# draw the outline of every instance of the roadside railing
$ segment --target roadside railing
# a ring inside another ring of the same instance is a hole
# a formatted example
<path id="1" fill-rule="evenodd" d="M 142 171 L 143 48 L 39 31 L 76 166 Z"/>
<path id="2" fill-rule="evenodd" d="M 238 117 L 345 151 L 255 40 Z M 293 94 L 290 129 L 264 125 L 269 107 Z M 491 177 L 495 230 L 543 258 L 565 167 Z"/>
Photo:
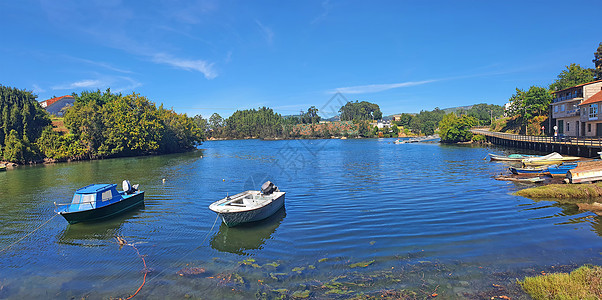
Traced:
<path id="1" fill-rule="evenodd" d="M 542 136 L 538 136 L 522 135 L 505 133 L 497 132 L 493 132 L 486 130 L 481 127 L 471 129 L 471 132 L 478 134 L 506 139 L 509 140 L 529 142 L 544 143 L 554 144 L 577 145 L 593 147 L 598 147 L 602 148 L 602 137 L 585 137 L 559 136 L 554 137 Z"/>

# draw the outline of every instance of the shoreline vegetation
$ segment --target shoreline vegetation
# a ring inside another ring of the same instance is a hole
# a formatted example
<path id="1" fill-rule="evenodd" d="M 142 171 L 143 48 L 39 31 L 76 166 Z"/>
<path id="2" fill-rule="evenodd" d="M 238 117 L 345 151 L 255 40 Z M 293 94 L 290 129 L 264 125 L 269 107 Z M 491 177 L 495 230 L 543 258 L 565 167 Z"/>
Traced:
<path id="1" fill-rule="evenodd" d="M 502 116 L 502 106 L 483 104 L 474 105 L 467 110 L 458 110 L 447 113 L 439 108 L 414 114 L 405 113 L 398 115 L 386 126 L 376 126 L 383 118 L 379 105 L 365 101 L 348 102 L 339 109 L 338 115 L 326 121 L 322 121 L 317 108 L 312 106 L 298 115 L 283 116 L 266 107 L 236 111 L 226 119 L 215 113 L 206 119 L 199 115 L 191 117 L 157 105 L 145 97 L 135 93 L 127 95 L 105 91 L 86 91 L 72 95 L 75 99 L 73 106 L 66 109 L 63 118 L 50 115 L 40 106 L 32 92 L 0 85 L 0 161 L 9 165 L 46 163 L 174 153 L 195 150 L 203 141 L 259 138 L 265 140 L 338 138 L 383 138 L 431 135 L 441 132 L 441 143 L 458 143 L 483 142 L 484 138 L 470 134 L 469 127 L 477 125 L 489 125 L 492 118 Z"/>
<path id="2" fill-rule="evenodd" d="M 535 300 L 543 299 L 602 299 L 602 267 L 585 265 L 569 273 L 558 273 L 544 274 L 532 277 L 527 277 L 522 281 L 518 281 L 522 288 Z"/>
<path id="3" fill-rule="evenodd" d="M 30 92 L 0 85 L 0 160 L 14 164 L 27 164 L 76 160 L 87 160 L 120 157 L 174 153 L 192 150 L 204 140 L 204 134 L 194 119 L 154 104 L 145 97 L 135 93 L 129 95 L 113 94 L 108 88 L 106 92 L 83 92 L 79 95 L 74 94 L 75 104 L 67 110 L 63 119 L 53 118 L 37 103 L 34 95 Z"/>
<path id="4" fill-rule="evenodd" d="M 514 195 L 521 196 L 532 199 L 591 199 L 602 198 L 602 181 L 597 183 L 589 184 L 551 184 L 520 190 L 514 193 Z"/>

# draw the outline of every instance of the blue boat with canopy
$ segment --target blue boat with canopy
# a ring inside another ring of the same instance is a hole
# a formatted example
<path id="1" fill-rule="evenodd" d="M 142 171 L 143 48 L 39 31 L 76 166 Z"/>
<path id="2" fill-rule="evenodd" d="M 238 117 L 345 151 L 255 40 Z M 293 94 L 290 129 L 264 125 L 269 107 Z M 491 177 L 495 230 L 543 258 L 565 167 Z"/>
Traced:
<path id="1" fill-rule="evenodd" d="M 127 179 L 122 183 L 123 191 L 117 191 L 117 184 L 91 184 L 76 190 L 71 203 L 63 204 L 54 203 L 56 207 L 55 212 L 61 215 L 71 224 L 82 222 L 97 221 L 124 212 L 142 204 L 144 200 L 144 191 L 138 191 L 138 185 L 132 186 Z"/>

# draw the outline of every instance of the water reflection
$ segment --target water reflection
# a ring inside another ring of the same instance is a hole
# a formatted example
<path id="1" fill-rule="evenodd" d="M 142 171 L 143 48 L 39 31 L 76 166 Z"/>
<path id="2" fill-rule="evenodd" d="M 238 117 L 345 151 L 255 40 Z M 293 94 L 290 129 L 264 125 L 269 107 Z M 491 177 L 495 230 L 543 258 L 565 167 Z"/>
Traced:
<path id="1" fill-rule="evenodd" d="M 73 245 L 94 246 L 94 244 L 89 242 L 100 241 L 113 240 L 116 235 L 119 235 L 122 225 L 129 219 L 141 213 L 144 208 L 144 204 L 108 219 L 95 222 L 90 222 L 65 225 L 66 227 L 57 237 L 58 243 L 62 244 Z"/>
<path id="2" fill-rule="evenodd" d="M 249 250 L 255 250 L 262 249 L 265 241 L 271 238 L 271 236 L 276 230 L 286 215 L 285 207 L 283 206 L 280 210 L 270 217 L 264 220 L 248 224 L 244 224 L 231 228 L 227 226 L 222 222 L 218 232 L 211 239 L 210 244 L 212 248 L 221 252 L 227 252 L 240 255 L 247 255 Z"/>

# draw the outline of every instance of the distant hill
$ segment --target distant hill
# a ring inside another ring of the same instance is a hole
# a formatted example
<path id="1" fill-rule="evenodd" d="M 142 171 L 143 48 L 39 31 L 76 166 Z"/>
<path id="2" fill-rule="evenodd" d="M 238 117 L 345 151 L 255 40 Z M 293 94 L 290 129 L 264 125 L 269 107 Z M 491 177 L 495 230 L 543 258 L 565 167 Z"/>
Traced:
<path id="1" fill-rule="evenodd" d="M 462 106 L 447 108 L 442 109 L 446 114 L 460 110 L 468 110 L 473 107 L 473 105 L 469 105 L 467 106 Z M 394 114 L 386 116 L 383 116 L 383 120 L 391 120 L 394 115 L 399 115 L 403 113 L 397 113 L 399 114 Z M 415 115 L 419 113 L 417 113 L 408 113 L 406 114 Z"/>
<path id="2" fill-rule="evenodd" d="M 446 114 L 453 112 L 457 112 L 459 110 L 465 110 L 465 111 L 470 109 L 474 106 L 473 105 L 470 105 L 466 106 L 462 106 L 446 108 L 442 109 Z M 322 119 L 322 121 L 339 121 L 341 116 L 337 115 L 336 116 L 326 119 Z M 394 115 L 399 115 L 403 113 L 396 113 L 398 114 L 394 114 L 383 116 L 382 120 L 390 120 L 392 119 Z M 419 113 L 406 113 L 412 115 L 416 115 Z M 294 116 L 292 115 L 288 116 L 284 116 L 282 117 L 287 117 Z M 300 115 L 293 115 L 295 116 L 299 116 Z"/>
<path id="3" fill-rule="evenodd" d="M 467 106 L 463 106 L 448 108 L 443 109 L 444 112 L 445 110 L 445 113 L 449 113 L 458 111 L 459 110 L 468 110 L 472 108 L 473 106 L 474 105 L 471 105 Z"/>

